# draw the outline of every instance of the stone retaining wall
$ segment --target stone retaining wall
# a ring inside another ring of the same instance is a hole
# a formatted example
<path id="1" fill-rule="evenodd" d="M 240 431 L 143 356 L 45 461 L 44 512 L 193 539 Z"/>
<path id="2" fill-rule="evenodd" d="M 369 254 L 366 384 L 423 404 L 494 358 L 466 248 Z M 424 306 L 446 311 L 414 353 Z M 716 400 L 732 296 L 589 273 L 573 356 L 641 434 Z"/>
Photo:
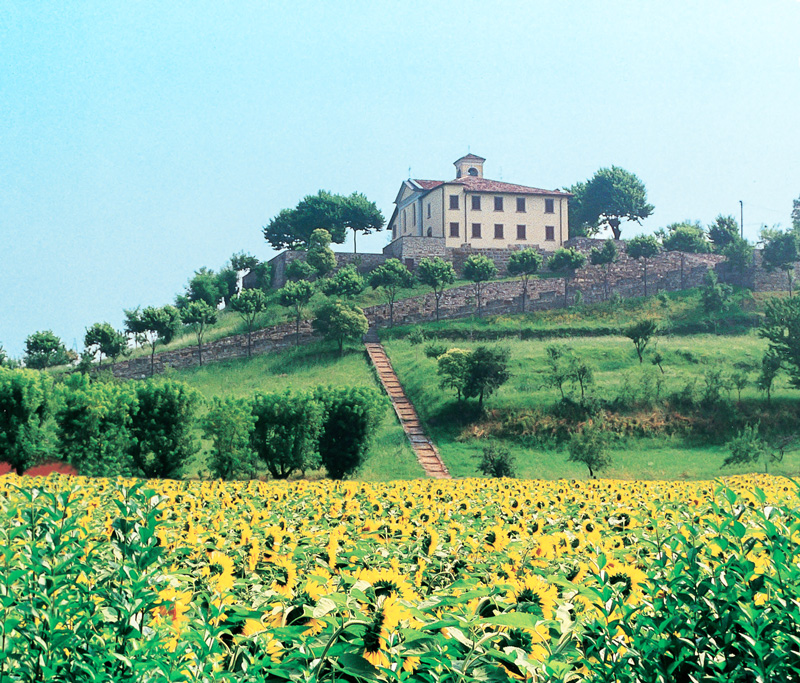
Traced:
<path id="1" fill-rule="evenodd" d="M 334 252 L 336 257 L 336 270 L 354 263 L 361 274 L 368 273 L 384 263 L 388 256 L 384 254 L 364 253 Z M 280 288 L 284 286 L 287 280 L 286 269 L 293 260 L 305 260 L 307 253 L 303 251 L 286 250 L 276 256 L 268 262 L 272 269 L 272 279 L 271 283 L 273 288 Z"/>

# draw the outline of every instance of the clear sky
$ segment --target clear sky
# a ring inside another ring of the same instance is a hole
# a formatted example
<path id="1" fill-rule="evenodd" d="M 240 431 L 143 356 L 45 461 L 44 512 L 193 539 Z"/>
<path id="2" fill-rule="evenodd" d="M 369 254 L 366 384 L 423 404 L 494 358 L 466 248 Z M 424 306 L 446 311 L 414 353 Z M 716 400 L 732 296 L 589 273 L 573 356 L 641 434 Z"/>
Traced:
<path id="1" fill-rule="evenodd" d="M 341 193 L 363 192 L 389 216 L 400 182 L 408 176 L 443 180 L 455 177 L 452 162 L 469 150 L 487 158 L 485 176 L 554 190 L 588 178 L 601 166 L 618 165 L 637 174 L 645 183 L 656 213 L 641 226 L 623 224 L 623 238 L 685 218 L 710 223 L 718 213 L 739 215 L 739 200 L 744 202 L 745 236 L 754 239 L 761 224 L 788 226 L 792 202 L 800 193 L 800 0 L 472 1 L 403 2 L 361 1 L 138 1 L 0 0 L 0 343 L 14 356 L 21 355 L 27 334 L 51 328 L 71 347 L 81 347 L 85 328 L 100 320 L 122 327 L 123 308 L 170 303 L 199 266 L 218 268 L 235 252 L 245 250 L 265 260 L 273 255 L 260 230 L 279 210 L 322 188 Z M 362 250 L 379 251 L 387 242 L 386 232 L 358 241 Z"/>

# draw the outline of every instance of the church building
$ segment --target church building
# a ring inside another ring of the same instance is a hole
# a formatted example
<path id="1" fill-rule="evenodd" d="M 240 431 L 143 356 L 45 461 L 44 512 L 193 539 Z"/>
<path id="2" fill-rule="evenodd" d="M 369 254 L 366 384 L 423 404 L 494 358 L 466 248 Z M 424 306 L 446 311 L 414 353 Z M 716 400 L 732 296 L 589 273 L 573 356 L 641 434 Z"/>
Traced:
<path id="1" fill-rule="evenodd" d="M 484 177 L 483 170 L 485 159 L 472 153 L 453 162 L 456 168 L 456 178 L 448 181 L 409 179 L 403 182 L 395 200 L 396 206 L 388 225 L 392 235 L 392 242 L 383 252 L 396 252 L 404 238 L 432 238 L 446 249 L 468 246 L 474 249 L 499 249 L 535 247 L 545 251 L 554 251 L 568 239 L 568 192 L 541 189 L 493 180 Z M 418 244 L 422 240 L 412 240 Z"/>

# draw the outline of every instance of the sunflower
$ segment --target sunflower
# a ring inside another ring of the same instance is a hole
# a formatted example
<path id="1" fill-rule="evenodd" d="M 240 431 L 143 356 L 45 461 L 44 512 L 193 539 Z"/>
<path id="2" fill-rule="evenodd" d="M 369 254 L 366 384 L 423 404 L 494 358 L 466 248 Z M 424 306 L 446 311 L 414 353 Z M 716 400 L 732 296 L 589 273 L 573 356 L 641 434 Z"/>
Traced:
<path id="1" fill-rule="evenodd" d="M 374 666 L 389 667 L 389 661 L 386 654 L 389 650 L 391 634 L 401 620 L 401 611 L 395 596 L 381 598 L 373 613 L 371 621 L 367 624 L 363 639 L 364 643 L 364 650 L 362 656 Z"/>
<path id="2" fill-rule="evenodd" d="M 605 565 L 604 571 L 607 575 L 609 584 L 621 592 L 626 601 L 639 591 L 640 586 L 646 581 L 647 577 L 645 573 L 634 566 L 628 565 L 612 560 Z"/>
<path id="3" fill-rule="evenodd" d="M 506 597 L 514 602 L 517 611 L 541 616 L 545 619 L 552 619 L 554 614 L 556 601 L 558 596 L 557 587 L 549 584 L 538 575 L 528 575 L 522 580 L 512 582 L 512 589 L 508 592 Z"/>
<path id="4" fill-rule="evenodd" d="M 292 597 L 293 590 L 297 583 L 297 574 L 295 566 L 291 558 L 285 557 L 279 557 L 274 559 L 273 563 L 274 567 L 273 569 L 274 579 L 271 586 L 272 590 L 286 597 Z"/>
<path id="5" fill-rule="evenodd" d="M 385 568 L 377 570 L 362 570 L 356 575 L 356 579 L 364 582 L 372 586 L 375 594 L 376 598 L 387 597 L 400 597 L 406 600 L 414 600 L 419 599 L 412 584 L 395 568 Z"/>
<path id="6" fill-rule="evenodd" d="M 210 553 L 209 558 L 209 562 L 206 570 L 212 590 L 215 592 L 224 592 L 228 591 L 232 588 L 234 581 L 233 573 L 234 567 L 234 563 L 232 559 L 223 553 L 215 550 Z"/>

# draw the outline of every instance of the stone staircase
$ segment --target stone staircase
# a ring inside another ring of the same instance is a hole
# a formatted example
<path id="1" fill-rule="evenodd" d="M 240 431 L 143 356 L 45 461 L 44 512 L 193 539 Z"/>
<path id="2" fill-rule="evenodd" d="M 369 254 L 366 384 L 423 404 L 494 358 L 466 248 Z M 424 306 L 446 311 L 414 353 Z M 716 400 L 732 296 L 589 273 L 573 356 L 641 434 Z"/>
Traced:
<path id="1" fill-rule="evenodd" d="M 437 449 L 425 434 L 413 404 L 408 400 L 383 347 L 379 342 L 376 332 L 371 328 L 364 338 L 365 346 L 370 359 L 376 369 L 379 378 L 392 403 L 399 420 L 426 475 L 433 478 L 452 478 L 441 459 Z"/>

